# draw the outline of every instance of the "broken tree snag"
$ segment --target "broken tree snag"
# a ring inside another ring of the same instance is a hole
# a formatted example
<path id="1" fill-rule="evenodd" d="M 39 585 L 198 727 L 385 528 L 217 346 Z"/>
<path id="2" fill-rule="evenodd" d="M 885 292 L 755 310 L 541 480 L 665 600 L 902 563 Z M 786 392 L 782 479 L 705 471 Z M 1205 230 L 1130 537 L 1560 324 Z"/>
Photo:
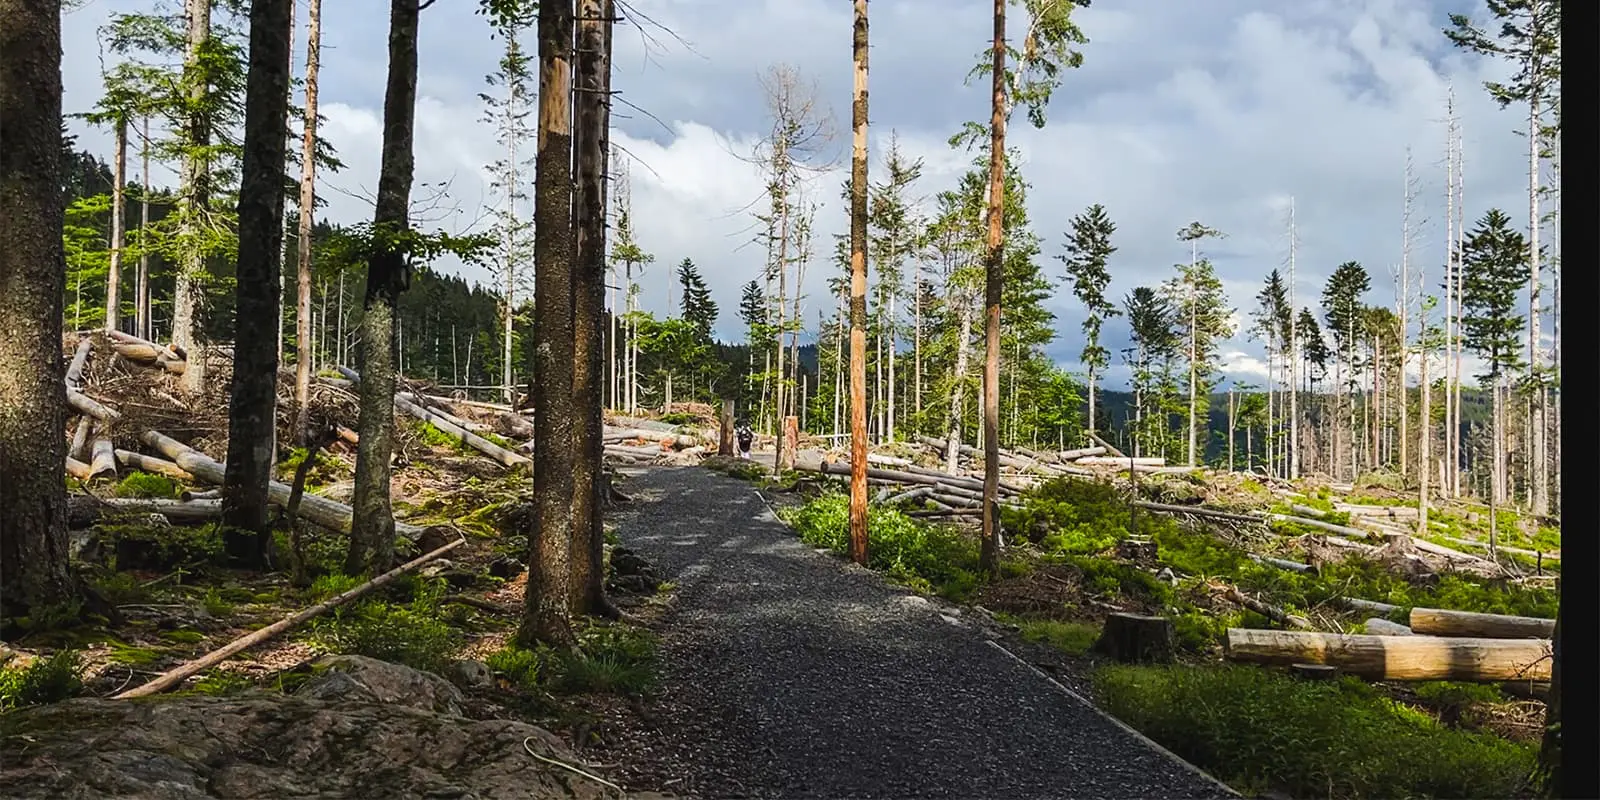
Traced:
<path id="1" fill-rule="evenodd" d="M 1553 636 L 1555 621 L 1551 619 L 1518 616 L 1489 614 L 1439 609 L 1413 608 L 1410 615 L 1410 627 L 1415 633 L 1433 636 L 1458 637 L 1473 637 L 1493 639 L 1548 639 Z"/>
<path id="2" fill-rule="evenodd" d="M 86 335 L 79 340 L 74 356 L 67 369 L 65 379 L 67 386 L 72 389 L 76 389 L 80 387 L 82 379 L 82 374 L 89 356 L 92 349 L 93 339 Z"/>
<path id="3" fill-rule="evenodd" d="M 1370 635 L 1393 636 L 1408 636 L 1415 635 L 1414 631 L 1408 626 L 1381 618 L 1374 617 L 1366 619 L 1364 623 L 1365 632 Z"/>
<path id="4" fill-rule="evenodd" d="M 786 416 L 783 420 L 783 429 L 784 443 L 782 449 L 783 462 L 780 466 L 784 470 L 793 470 L 795 466 L 796 452 L 798 448 L 798 416 Z"/>
<path id="5" fill-rule="evenodd" d="M 497 461 L 507 467 L 528 466 L 533 462 L 526 457 L 513 452 L 467 430 L 442 414 L 423 407 L 398 394 L 395 397 L 395 404 L 404 411 L 414 417 L 431 424 L 445 433 L 459 439 L 465 444 Z"/>
<path id="6" fill-rule="evenodd" d="M 347 603 L 416 569 L 465 543 L 465 537 L 461 537 L 337 596 L 294 614 L 276 623 L 236 639 L 225 646 L 175 668 L 140 686 L 115 695 L 112 699 L 131 699 L 160 693 L 180 684 L 187 678 L 221 662 L 242 651 L 272 638 L 327 611 Z"/>
<path id="7" fill-rule="evenodd" d="M 221 484 L 224 473 L 223 464 L 177 441 L 155 431 L 147 431 L 140 437 L 144 444 L 168 457 L 181 468 L 207 483 Z M 299 512 L 304 518 L 320 526 L 336 532 L 349 533 L 354 513 L 349 506 L 317 495 L 307 495 L 302 498 L 302 505 Z M 268 484 L 269 502 L 280 507 L 287 505 L 292 487 L 274 480 Z M 396 520 L 395 534 L 410 539 L 416 539 L 422 528 Z"/>
<path id="8" fill-rule="evenodd" d="M 1417 636 L 1387 636 L 1229 628 L 1225 642 L 1227 659 L 1240 662 L 1287 666 L 1300 663 L 1327 664 L 1367 680 L 1495 682 L 1520 680 L 1548 681 L 1550 672 L 1550 640 L 1527 640 Z"/>
<path id="9" fill-rule="evenodd" d="M 1113 613 L 1107 617 L 1100 636 L 1092 648 L 1094 652 L 1101 653 L 1123 663 L 1170 663 L 1175 658 L 1175 634 L 1172 622 L 1168 618 L 1125 613 Z"/>
<path id="10" fill-rule="evenodd" d="M 725 397 L 722 402 L 719 417 L 719 434 L 717 455 L 730 457 L 734 455 L 734 400 Z"/>

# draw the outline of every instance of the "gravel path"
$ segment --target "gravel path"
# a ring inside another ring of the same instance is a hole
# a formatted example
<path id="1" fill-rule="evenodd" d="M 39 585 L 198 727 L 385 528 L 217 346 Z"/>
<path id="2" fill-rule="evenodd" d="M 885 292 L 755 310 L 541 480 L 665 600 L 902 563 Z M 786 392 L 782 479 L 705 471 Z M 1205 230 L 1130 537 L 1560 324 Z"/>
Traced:
<path id="1" fill-rule="evenodd" d="M 1229 792 L 1109 720 L 994 644 L 986 630 L 865 570 L 803 544 L 774 516 L 751 485 L 698 468 L 642 470 L 620 487 L 636 500 L 618 517 L 620 541 L 658 565 L 662 575 L 679 584 L 672 610 L 662 619 L 664 672 L 661 696 L 650 705 L 660 728 L 619 752 L 637 787 L 649 772 L 669 779 L 664 791 L 703 797 L 932 798 L 1223 798 Z"/>

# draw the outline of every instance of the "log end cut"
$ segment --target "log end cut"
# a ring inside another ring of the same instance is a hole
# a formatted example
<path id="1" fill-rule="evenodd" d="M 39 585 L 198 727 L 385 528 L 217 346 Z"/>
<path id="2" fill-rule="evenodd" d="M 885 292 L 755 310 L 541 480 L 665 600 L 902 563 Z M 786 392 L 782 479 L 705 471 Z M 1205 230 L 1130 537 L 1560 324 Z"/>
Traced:
<path id="1" fill-rule="evenodd" d="M 1175 657 L 1175 635 L 1172 620 L 1162 617 L 1123 613 L 1113 613 L 1107 617 L 1102 633 L 1093 648 L 1094 652 L 1106 655 L 1122 663 L 1171 663 Z"/>

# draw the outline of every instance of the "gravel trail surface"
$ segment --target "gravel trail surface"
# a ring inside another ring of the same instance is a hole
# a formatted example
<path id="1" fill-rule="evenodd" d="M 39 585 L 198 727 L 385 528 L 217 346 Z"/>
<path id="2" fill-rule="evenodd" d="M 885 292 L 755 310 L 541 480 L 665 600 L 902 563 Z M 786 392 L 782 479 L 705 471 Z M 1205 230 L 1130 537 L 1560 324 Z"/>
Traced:
<path id="1" fill-rule="evenodd" d="M 662 575 L 679 586 L 662 623 L 662 692 L 648 707 L 659 728 L 621 747 L 624 774 L 670 793 L 707 798 L 1225 798 L 1229 792 L 1108 719 L 990 641 L 994 637 L 973 616 L 936 605 L 839 558 L 813 549 L 777 520 L 750 484 L 695 467 L 638 471 L 619 487 L 634 499 L 617 513 L 619 541 L 658 565 Z"/>

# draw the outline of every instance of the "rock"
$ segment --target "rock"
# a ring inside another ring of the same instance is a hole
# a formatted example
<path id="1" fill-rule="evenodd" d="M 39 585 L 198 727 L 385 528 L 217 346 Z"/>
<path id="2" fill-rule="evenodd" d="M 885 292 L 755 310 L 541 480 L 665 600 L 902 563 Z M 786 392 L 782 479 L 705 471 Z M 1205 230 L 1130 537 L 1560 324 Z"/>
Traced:
<path id="1" fill-rule="evenodd" d="M 15 800 L 86 800 L 110 797 L 161 798 L 165 800 L 370 797 L 547 800 L 574 798 L 593 800 L 615 795 L 610 789 L 529 756 L 527 749 L 569 764 L 582 765 L 555 735 L 530 724 L 509 720 L 476 721 L 430 708 L 457 691 L 441 678 L 383 662 L 342 657 L 326 661 L 329 671 L 312 679 L 295 697 L 257 691 L 226 697 L 186 696 L 125 701 L 85 698 L 9 713 L 0 725 L 0 796 Z M 413 698 L 394 694 L 408 688 L 420 693 Z"/>
<path id="2" fill-rule="evenodd" d="M 331 655 L 316 659 L 312 668 L 326 671 L 318 679 L 306 683 L 296 694 L 309 699 L 329 701 L 353 701 L 395 705 L 460 716 L 463 697 L 457 688 L 446 680 L 434 674 L 363 656 Z"/>
<path id="3" fill-rule="evenodd" d="M 619 546 L 612 549 L 610 560 L 610 574 L 608 580 L 608 588 L 619 593 L 636 594 L 652 594 L 658 591 L 663 581 L 650 563 L 628 548 Z"/>
<path id="4" fill-rule="evenodd" d="M 447 528 L 440 526 L 429 526 L 419 535 L 415 546 L 418 555 L 426 554 L 443 546 L 456 538 Z"/>
<path id="5" fill-rule="evenodd" d="M 525 566 L 520 560 L 507 556 L 501 556 L 488 565 L 488 575 L 505 580 L 510 580 L 521 574 L 525 570 Z"/>
<path id="6" fill-rule="evenodd" d="M 489 688 L 495 685 L 493 674 L 489 667 L 484 662 L 473 660 L 461 660 L 452 663 L 446 671 L 446 677 L 457 686 L 464 689 Z"/>

